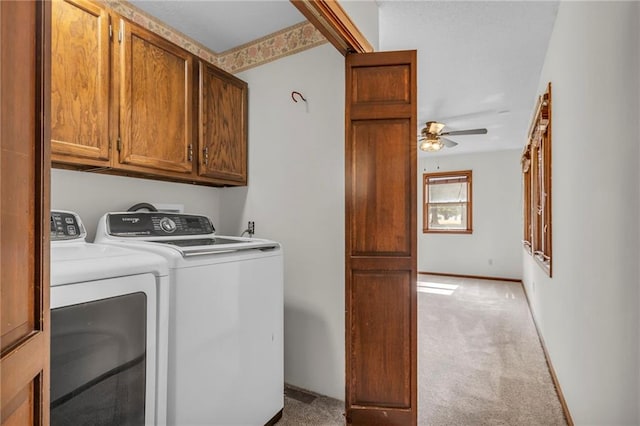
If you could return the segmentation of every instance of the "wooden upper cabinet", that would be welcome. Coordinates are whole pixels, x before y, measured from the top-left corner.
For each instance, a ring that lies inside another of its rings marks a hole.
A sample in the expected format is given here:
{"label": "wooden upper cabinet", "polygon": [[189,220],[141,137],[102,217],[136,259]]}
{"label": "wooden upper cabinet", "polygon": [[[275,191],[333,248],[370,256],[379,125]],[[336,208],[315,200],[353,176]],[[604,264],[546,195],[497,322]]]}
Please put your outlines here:
{"label": "wooden upper cabinet", "polygon": [[162,171],[191,173],[193,168],[191,163],[193,122],[192,109],[193,57],[186,51],[158,36],[131,23],[120,20],[120,31],[119,72],[120,124],[119,161],[123,164]]}
{"label": "wooden upper cabinet", "polygon": [[197,58],[177,45],[123,18],[103,3],[90,0],[52,0],[52,33],[51,143],[53,164],[84,169],[107,170],[112,173],[214,185],[247,185],[247,83],[201,60],[196,68]]}
{"label": "wooden upper cabinet", "polygon": [[102,6],[83,0],[54,0],[52,4],[52,55],[51,78],[51,145],[53,161],[94,165],[108,165],[109,161],[109,114],[109,15]]}
{"label": "wooden upper cabinet", "polygon": [[201,61],[200,66],[199,107],[199,151],[200,157],[198,173],[202,176],[243,185],[247,183],[247,120],[248,88],[247,83],[221,70]]}

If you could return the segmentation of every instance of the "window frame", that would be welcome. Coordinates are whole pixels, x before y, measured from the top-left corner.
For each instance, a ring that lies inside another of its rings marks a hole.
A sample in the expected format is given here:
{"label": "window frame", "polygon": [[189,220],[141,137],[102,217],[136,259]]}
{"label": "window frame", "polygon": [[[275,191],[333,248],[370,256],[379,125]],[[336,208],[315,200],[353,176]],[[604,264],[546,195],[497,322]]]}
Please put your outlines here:
{"label": "window frame", "polygon": [[[423,176],[423,201],[422,205],[423,211],[423,233],[444,234],[473,234],[473,215],[472,174],[472,170],[463,170],[461,171],[455,171],[424,173]],[[467,225],[466,229],[429,229],[428,213],[429,211],[429,204],[442,204],[440,203],[429,203],[428,180],[435,177],[440,178],[458,178],[463,177],[466,179],[467,189],[467,199],[466,203],[467,217]]]}
{"label": "window frame", "polygon": [[[551,83],[549,83],[546,92],[539,97],[537,105],[529,131],[529,139],[522,157],[524,189],[524,233],[523,244],[529,253],[550,278],[552,274],[552,211],[551,206],[552,200],[551,193],[552,189],[551,168]],[[527,162],[528,167],[524,167]]]}

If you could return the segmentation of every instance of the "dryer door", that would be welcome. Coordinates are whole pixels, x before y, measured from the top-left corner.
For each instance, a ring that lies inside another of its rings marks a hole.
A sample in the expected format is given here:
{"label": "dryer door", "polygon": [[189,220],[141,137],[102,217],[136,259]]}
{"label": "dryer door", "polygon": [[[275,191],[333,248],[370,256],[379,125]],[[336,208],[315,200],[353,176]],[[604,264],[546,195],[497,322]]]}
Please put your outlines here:
{"label": "dryer door", "polygon": [[[130,282],[143,277],[128,277],[121,279],[106,280],[52,288],[52,301],[57,299],[57,303],[52,303],[51,320],[51,425],[131,425],[154,424],[155,382],[154,378],[155,360],[154,350],[155,321],[155,292],[149,293],[143,290],[114,291],[110,296],[86,293],[83,301],[78,300],[58,306],[59,301],[66,298],[57,293],[66,293],[79,288],[103,290],[111,284],[112,290],[124,281]],[[154,312],[153,316],[149,316],[149,310]]]}

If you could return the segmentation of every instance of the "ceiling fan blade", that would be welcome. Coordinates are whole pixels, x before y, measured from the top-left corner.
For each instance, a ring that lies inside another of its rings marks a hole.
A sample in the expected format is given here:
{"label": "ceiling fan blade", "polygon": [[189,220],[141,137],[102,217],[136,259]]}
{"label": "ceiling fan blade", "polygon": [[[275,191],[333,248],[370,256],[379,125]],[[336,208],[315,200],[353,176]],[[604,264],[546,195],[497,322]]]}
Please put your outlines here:
{"label": "ceiling fan blade", "polygon": [[474,135],[487,134],[487,131],[488,132],[486,128],[483,128],[479,129],[474,129],[455,131],[444,132],[439,135],[443,136],[448,135],[450,136],[469,135]]}
{"label": "ceiling fan blade", "polygon": [[442,137],[439,138],[444,145],[445,146],[449,148],[452,148],[458,145],[458,143],[452,140]]}

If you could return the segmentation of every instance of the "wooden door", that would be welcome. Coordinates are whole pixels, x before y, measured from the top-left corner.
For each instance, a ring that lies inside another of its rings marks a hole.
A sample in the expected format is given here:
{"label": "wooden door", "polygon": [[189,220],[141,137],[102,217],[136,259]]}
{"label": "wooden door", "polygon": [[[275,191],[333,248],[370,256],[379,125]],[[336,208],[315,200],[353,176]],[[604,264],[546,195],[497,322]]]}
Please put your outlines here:
{"label": "wooden door", "polygon": [[118,144],[120,163],[140,167],[173,172],[190,173],[193,168],[191,163],[193,118],[192,80],[193,62],[191,54],[156,35],[134,24],[120,20],[119,84],[120,88],[120,140]]}
{"label": "wooden door", "polygon": [[417,421],[417,262],[417,242],[416,199],[417,190],[416,51],[349,54],[346,59],[346,309],[346,415],[348,423],[363,425],[415,425]]}
{"label": "wooden door", "polygon": [[51,135],[52,161],[57,162],[101,166],[109,166],[109,39],[109,15],[103,7],[86,0],[54,0],[52,4],[52,21],[51,108],[52,112]]}
{"label": "wooden door", "polygon": [[0,1],[0,130],[0,193],[0,257],[1,263],[0,276],[1,296],[0,301],[1,355],[0,420],[3,425],[49,425],[49,239],[49,112],[50,2]]}
{"label": "wooden door", "polygon": [[247,179],[247,83],[221,70],[201,61],[200,66],[199,131],[199,175],[220,180],[228,180],[238,184],[246,185]]}

